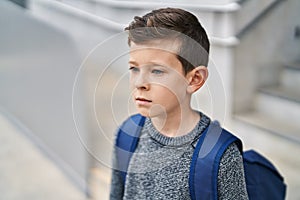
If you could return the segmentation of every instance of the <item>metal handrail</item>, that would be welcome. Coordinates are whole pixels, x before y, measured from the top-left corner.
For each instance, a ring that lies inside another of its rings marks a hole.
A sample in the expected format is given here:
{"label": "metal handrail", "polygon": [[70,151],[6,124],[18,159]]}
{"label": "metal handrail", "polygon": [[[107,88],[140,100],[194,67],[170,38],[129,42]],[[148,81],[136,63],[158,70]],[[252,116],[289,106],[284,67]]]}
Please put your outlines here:
{"label": "metal handrail", "polygon": [[173,3],[155,2],[135,1],[130,1],[110,0],[90,0],[93,2],[102,4],[110,7],[125,8],[135,9],[139,8],[140,9],[151,9],[159,7],[168,7],[172,6],[173,7],[179,7],[194,10],[209,12],[233,12],[240,9],[240,5],[238,3],[234,2],[229,3],[221,5],[199,5],[195,4],[179,3]]}
{"label": "metal handrail", "polygon": [[[112,30],[117,31],[123,31],[127,24],[121,24],[116,22],[96,15],[80,9],[74,7],[66,4],[59,1],[46,1],[48,6],[50,4],[55,7],[77,15],[79,15],[93,22],[106,27]],[[241,37],[259,21],[281,2],[285,0],[276,0],[271,4],[262,12],[257,16],[241,30],[234,36],[224,38],[216,37],[209,37],[212,44],[220,45],[225,46],[233,46],[238,44]],[[156,2],[140,2],[128,1],[106,0],[90,0],[97,3],[102,3],[107,6],[123,8],[149,8],[153,9],[157,6],[161,7],[165,4]],[[202,10],[208,12],[210,11],[215,12],[231,12],[239,10],[240,6],[236,3],[230,3],[223,5],[194,5],[186,4],[172,3],[171,6]],[[170,4],[167,5],[170,6]]]}
{"label": "metal handrail", "polygon": [[56,8],[57,9],[63,10],[69,13],[82,17],[86,19],[102,26],[104,26],[114,31],[122,31],[126,26],[125,24],[121,24],[113,21],[96,15],[80,9],[64,3],[63,3],[59,1],[47,0],[45,1],[38,1],[38,3],[42,5],[45,4],[48,6],[50,5],[51,6]]}
{"label": "metal handrail", "polygon": [[[104,26],[114,31],[118,31],[119,32],[123,31],[127,24],[121,24],[105,18],[96,15],[80,9],[74,7],[58,1],[39,1],[40,4],[46,3],[44,4],[50,5],[58,9],[60,9],[73,14],[78,15],[84,18],[102,26]],[[237,44],[239,42],[237,38],[233,37],[224,38],[214,37],[210,37],[210,42],[213,44],[224,46],[233,46]],[[212,7],[217,8],[219,9],[214,9],[214,11],[218,12],[220,11],[219,7]],[[223,9],[222,12],[225,12],[226,9]],[[226,11],[230,12],[233,10],[228,10]],[[112,2],[116,2],[118,1],[114,1]]]}

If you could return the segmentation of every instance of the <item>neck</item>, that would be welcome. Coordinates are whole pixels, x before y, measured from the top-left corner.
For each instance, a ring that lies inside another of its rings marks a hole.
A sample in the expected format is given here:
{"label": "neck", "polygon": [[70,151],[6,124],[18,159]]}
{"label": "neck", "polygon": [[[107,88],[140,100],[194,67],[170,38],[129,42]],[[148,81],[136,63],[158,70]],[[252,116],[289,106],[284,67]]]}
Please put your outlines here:
{"label": "neck", "polygon": [[200,119],[200,117],[199,113],[193,110],[190,107],[186,109],[182,109],[179,113],[168,114],[167,116],[158,116],[151,118],[151,120],[155,128],[162,134],[169,137],[175,137],[182,136],[188,133],[193,130],[193,129],[196,125]]}

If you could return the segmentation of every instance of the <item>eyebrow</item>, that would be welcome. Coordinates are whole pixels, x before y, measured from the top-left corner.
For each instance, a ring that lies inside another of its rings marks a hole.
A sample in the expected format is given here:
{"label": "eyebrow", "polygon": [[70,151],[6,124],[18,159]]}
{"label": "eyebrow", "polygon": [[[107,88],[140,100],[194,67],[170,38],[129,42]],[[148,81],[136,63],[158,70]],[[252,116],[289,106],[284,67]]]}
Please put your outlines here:
{"label": "eyebrow", "polygon": [[[155,62],[150,62],[142,66],[159,66],[168,68],[168,66],[166,66],[166,65]],[[136,61],[130,61],[128,63],[136,66],[140,66],[139,65]]]}
{"label": "eyebrow", "polygon": [[138,63],[134,61],[130,61],[128,62],[129,64],[138,65]]}

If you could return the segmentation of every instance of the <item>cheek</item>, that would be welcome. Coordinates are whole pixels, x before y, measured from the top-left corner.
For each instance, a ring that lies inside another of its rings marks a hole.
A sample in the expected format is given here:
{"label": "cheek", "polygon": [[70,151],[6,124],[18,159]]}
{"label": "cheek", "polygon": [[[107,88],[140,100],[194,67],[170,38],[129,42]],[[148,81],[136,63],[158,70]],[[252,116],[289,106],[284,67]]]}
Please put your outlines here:
{"label": "cheek", "polygon": [[135,87],[135,82],[136,80],[134,75],[130,75],[129,80],[129,86],[130,90],[133,90]]}
{"label": "cheek", "polygon": [[173,87],[169,85],[170,86],[155,85],[157,86],[153,86],[153,91],[155,91],[155,97],[158,101],[159,102],[163,104],[168,104],[171,102],[177,102],[177,103],[181,102],[184,97],[185,92],[183,90],[179,90],[179,88]]}
{"label": "cheek", "polygon": [[176,79],[175,79],[171,82],[165,84],[167,89],[168,89],[169,93],[172,93],[173,96],[177,96],[177,98],[179,98],[183,96],[181,95],[185,95],[187,90],[187,86],[188,86],[186,81],[184,79],[180,78]]}

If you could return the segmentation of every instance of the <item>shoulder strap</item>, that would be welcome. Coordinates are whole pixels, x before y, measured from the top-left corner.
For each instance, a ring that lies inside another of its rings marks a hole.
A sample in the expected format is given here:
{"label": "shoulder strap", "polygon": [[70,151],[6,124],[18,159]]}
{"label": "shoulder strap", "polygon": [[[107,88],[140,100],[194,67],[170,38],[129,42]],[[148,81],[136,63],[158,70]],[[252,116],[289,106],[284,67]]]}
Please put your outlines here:
{"label": "shoulder strap", "polygon": [[145,117],[141,116],[140,114],[136,114],[127,119],[120,127],[118,130],[116,141],[116,147],[117,165],[118,169],[117,170],[121,171],[121,173],[123,178],[123,182],[125,185],[126,175],[127,171],[130,159],[131,159],[132,155],[135,150],[138,143],[140,133],[145,121]]}
{"label": "shoulder strap", "polygon": [[240,140],[236,137],[224,129],[223,130],[217,122],[211,122],[199,139],[195,149],[193,155],[190,168],[189,180],[189,184],[191,199],[194,200],[205,199],[217,200],[217,179],[220,161],[223,154],[229,145],[233,143],[233,142],[237,142],[242,153],[242,144]]}

